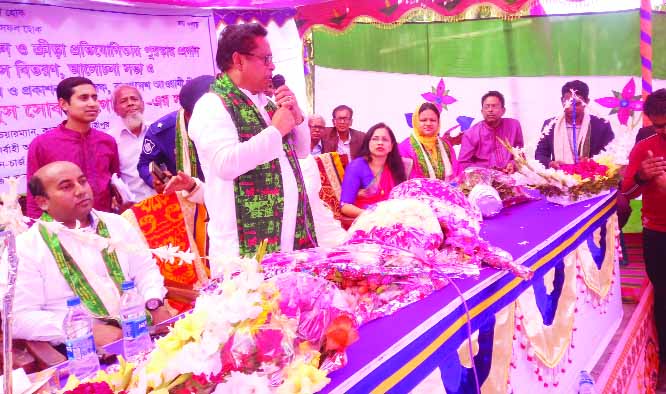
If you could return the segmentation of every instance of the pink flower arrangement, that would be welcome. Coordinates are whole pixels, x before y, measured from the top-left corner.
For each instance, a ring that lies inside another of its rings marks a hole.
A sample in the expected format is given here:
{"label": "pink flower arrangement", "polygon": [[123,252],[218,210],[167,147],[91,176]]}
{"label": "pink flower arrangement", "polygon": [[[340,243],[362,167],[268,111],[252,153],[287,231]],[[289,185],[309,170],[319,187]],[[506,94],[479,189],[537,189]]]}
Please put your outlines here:
{"label": "pink flower arrangement", "polygon": [[67,391],[63,394],[114,394],[109,385],[105,382],[97,382],[93,383],[83,383],[79,385],[75,388]]}
{"label": "pink flower arrangement", "polygon": [[574,164],[561,164],[559,168],[565,172],[565,173],[573,175],[579,175],[583,179],[594,179],[598,176],[602,177],[607,175],[608,167],[597,163],[593,160],[584,160]]}

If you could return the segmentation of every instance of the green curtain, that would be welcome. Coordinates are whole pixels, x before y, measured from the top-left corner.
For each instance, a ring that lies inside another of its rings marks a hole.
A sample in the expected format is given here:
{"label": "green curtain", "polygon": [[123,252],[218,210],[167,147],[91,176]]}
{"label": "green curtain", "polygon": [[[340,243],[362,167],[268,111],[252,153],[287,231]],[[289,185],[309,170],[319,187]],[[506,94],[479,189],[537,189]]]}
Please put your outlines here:
{"label": "green curtain", "polygon": [[659,13],[653,13],[653,29],[652,33],[653,47],[653,78],[666,79],[666,13],[663,12]]}
{"label": "green curtain", "polygon": [[[386,29],[370,24],[356,24],[343,33],[331,33],[320,30],[314,32],[315,64],[332,68],[461,77],[554,76],[581,75],[640,75],[639,38],[639,16],[637,10],[615,13],[521,18],[510,22],[497,19],[468,21],[453,23],[404,24],[392,29]],[[653,22],[654,78],[666,78],[666,15],[654,13]]]}

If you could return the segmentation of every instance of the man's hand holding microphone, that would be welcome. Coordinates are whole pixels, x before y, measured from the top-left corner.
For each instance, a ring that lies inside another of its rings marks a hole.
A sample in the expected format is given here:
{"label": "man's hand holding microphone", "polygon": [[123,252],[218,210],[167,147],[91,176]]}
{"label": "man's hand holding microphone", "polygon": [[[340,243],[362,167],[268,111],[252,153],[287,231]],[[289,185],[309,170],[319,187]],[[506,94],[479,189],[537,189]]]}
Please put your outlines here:
{"label": "man's hand holding microphone", "polygon": [[297,125],[302,123],[304,118],[293,93],[285,84],[285,79],[282,75],[278,74],[272,77],[273,86],[275,89],[275,101],[278,108],[272,119],[272,125],[278,129],[283,137],[289,133]]}

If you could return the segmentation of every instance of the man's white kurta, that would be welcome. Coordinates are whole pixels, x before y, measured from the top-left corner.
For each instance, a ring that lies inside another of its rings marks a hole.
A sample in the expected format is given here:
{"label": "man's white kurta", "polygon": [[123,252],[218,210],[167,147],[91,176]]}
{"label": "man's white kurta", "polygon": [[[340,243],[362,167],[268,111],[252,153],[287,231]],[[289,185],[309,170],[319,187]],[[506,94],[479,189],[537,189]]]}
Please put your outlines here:
{"label": "man's white kurta", "polygon": [[[61,273],[51,252],[39,232],[38,225],[33,225],[28,231],[18,236],[16,242],[19,265],[17,276],[14,305],[14,337],[19,338],[57,342],[64,342],[65,337],[63,324],[67,309],[66,300],[75,295]],[[150,252],[137,232],[125,219],[118,215],[92,210],[93,222],[88,231],[94,232],[98,218],[104,221],[112,238],[127,246],[136,246],[137,250],[132,253],[116,250],[119,262],[126,280],[133,280],[139,292],[145,300],[156,298],[162,300],[166,293],[163,278]],[[96,288],[101,285],[100,291],[117,291],[117,287],[109,275],[100,251],[94,246],[83,243],[69,234],[63,233],[58,235],[61,244],[85,274],[96,277],[88,282]],[[0,280],[5,291],[7,276],[7,256],[5,251],[0,266]],[[115,318],[118,312],[109,311]]]}
{"label": "man's white kurta", "polygon": [[[240,142],[235,124],[218,95],[207,92],[196,104],[188,126],[188,132],[196,147],[200,163],[206,179],[205,202],[210,218],[208,227],[209,243],[209,253],[210,257],[239,254],[239,243],[236,216],[236,204],[234,190],[234,179],[260,165],[278,158],[280,164],[284,194],[284,204],[281,237],[281,249],[285,251],[293,250],[295,227],[298,203],[298,191],[294,172],[282,147],[282,137],[277,128],[270,126],[245,142]],[[299,158],[304,158],[309,154],[310,138],[307,122],[302,122],[294,131],[294,148]],[[249,91],[241,89],[245,95],[251,99],[268,125],[272,123],[264,108],[267,102],[265,94],[252,95]]]}

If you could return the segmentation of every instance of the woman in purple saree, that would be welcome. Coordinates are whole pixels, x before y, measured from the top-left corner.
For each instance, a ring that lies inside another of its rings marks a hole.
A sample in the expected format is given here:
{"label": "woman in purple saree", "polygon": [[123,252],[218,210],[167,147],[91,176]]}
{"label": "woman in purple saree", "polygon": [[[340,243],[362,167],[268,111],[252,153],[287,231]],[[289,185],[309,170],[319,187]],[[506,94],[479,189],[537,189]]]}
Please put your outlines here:
{"label": "woman in purple saree", "polygon": [[370,128],[366,134],[358,157],[347,165],[342,185],[341,198],[341,210],[344,215],[351,217],[356,217],[362,213],[365,208],[376,203],[387,199],[392,188],[406,179],[406,173],[402,158],[399,153],[396,139],[391,129],[385,123],[378,123]]}

